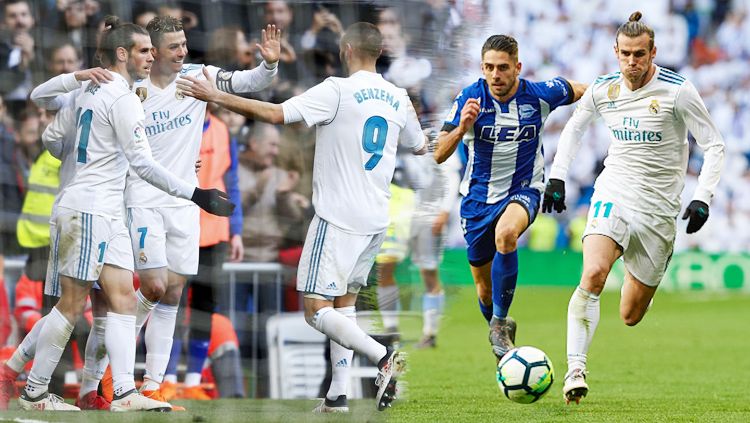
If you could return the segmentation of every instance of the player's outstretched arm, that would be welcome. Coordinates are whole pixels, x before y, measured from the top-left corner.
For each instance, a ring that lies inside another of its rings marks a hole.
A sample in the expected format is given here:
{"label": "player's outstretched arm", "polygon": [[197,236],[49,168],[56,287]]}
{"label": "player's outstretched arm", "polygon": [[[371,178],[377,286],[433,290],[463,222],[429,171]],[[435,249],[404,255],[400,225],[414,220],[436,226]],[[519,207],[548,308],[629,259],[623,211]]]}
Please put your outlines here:
{"label": "player's outstretched arm", "polygon": [[45,147],[50,153],[54,157],[61,160],[65,157],[67,151],[73,148],[76,125],[75,118],[72,105],[69,105],[60,109],[56,114],[54,119],[45,129],[42,135],[42,141]]}
{"label": "player's outstretched arm", "polygon": [[205,80],[200,80],[191,76],[182,76],[176,81],[177,89],[185,95],[209,102],[213,102],[225,108],[246,116],[251,119],[258,120],[274,124],[284,124],[284,118],[283,111],[281,105],[243,98],[218,90],[208,71],[204,67],[203,72]]}
{"label": "player's outstretched arm", "polygon": [[434,157],[437,163],[442,163],[452,155],[460,141],[468,130],[472,127],[478,116],[480,111],[480,104],[478,99],[474,98],[469,98],[462,107],[459,124],[458,126],[449,131],[441,131],[438,136],[437,141],[437,146],[434,153]]}
{"label": "player's outstretched arm", "polygon": [[84,81],[90,80],[94,83],[99,84],[107,83],[114,79],[110,72],[102,68],[97,67],[66,74],[62,74],[52,78],[36,87],[30,94],[30,98],[37,106],[50,110],[57,110],[63,107],[69,100],[73,96],[67,94],[79,89]]}
{"label": "player's outstretched arm", "polygon": [[577,101],[581,98],[588,87],[588,84],[578,82],[570,79],[566,79],[571,86],[573,91],[573,102]]}
{"label": "player's outstretched arm", "polygon": [[216,86],[219,90],[231,93],[247,93],[260,91],[270,86],[278,72],[278,63],[280,55],[280,47],[281,31],[274,25],[268,25],[262,32],[262,43],[256,44],[264,60],[261,64],[252,69],[246,70],[228,71],[211,66],[207,66],[210,74],[215,77]]}

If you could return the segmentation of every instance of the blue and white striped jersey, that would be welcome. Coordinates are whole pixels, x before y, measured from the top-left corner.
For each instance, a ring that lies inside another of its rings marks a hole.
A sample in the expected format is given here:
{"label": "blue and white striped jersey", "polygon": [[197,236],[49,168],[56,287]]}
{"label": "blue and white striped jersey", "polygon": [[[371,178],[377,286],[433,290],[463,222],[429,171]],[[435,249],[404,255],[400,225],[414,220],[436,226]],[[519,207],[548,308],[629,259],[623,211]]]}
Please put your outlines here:
{"label": "blue and white striped jersey", "polygon": [[501,103],[492,97],[485,79],[481,78],[475,83],[463,89],[456,99],[444,123],[443,130],[451,130],[459,125],[462,107],[469,98],[479,98],[481,110],[472,128],[462,138],[468,149],[468,163],[460,188],[461,194],[466,198],[489,204],[494,204],[523,187],[531,187],[542,191],[544,186],[544,165],[542,144],[540,138],[544,123],[550,112],[560,106],[572,103],[574,95],[571,85],[564,78],[558,77],[544,82],[532,82],[521,78],[517,92],[508,102]]}

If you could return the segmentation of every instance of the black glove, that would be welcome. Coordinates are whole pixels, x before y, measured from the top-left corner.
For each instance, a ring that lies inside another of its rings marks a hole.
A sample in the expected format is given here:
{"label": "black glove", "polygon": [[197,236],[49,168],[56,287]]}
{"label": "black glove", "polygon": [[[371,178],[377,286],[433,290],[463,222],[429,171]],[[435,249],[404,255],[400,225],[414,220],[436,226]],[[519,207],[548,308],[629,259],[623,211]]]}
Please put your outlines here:
{"label": "black glove", "polygon": [[551,213],[553,209],[559,213],[563,212],[566,208],[565,203],[565,182],[558,179],[549,179],[545,189],[542,207],[542,211],[546,213]]}
{"label": "black glove", "polygon": [[219,216],[230,216],[236,205],[229,201],[227,194],[217,189],[203,189],[196,187],[191,199],[194,203],[207,212]]}
{"label": "black glove", "polygon": [[692,200],[688,207],[686,209],[682,217],[683,221],[689,219],[686,232],[690,234],[697,232],[706,222],[709,216],[709,206],[704,202],[697,200]]}

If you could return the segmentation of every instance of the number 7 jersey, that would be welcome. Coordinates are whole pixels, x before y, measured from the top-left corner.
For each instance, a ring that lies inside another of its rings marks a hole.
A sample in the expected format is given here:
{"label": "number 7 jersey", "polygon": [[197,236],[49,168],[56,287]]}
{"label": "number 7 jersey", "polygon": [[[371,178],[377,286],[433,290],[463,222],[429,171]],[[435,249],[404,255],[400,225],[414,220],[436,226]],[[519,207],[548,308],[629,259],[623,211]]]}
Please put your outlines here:
{"label": "number 7 jersey", "polygon": [[309,126],[316,125],[316,145],[313,172],[313,205],[318,216],[347,232],[364,235],[382,233],[388,225],[389,186],[395,170],[397,144],[416,151],[423,147],[425,138],[406,90],[394,86],[375,72],[359,71],[346,78],[331,77],[302,94],[283,103],[285,124],[302,120]]}

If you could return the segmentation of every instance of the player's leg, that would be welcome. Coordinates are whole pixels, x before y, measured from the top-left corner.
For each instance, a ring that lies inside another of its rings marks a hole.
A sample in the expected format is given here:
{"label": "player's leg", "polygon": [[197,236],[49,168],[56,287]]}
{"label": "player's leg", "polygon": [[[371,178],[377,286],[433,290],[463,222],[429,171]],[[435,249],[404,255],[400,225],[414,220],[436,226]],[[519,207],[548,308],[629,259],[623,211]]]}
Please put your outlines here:
{"label": "player's leg", "polygon": [[[353,355],[353,350],[347,348],[330,339],[331,379],[328,390],[322,402],[314,411],[323,413],[334,412],[348,412],[347,394]],[[334,298],[334,310],[340,313],[356,324],[356,311],[355,306],[357,294],[348,292],[345,296]]]}
{"label": "player's leg", "polygon": [[127,209],[128,230],[133,253],[135,257],[135,270],[137,270],[140,282],[140,286],[136,293],[137,302],[136,319],[136,336],[139,336],[142,327],[156,305],[167,290],[168,280],[166,245],[167,236],[163,215],[155,208],[136,208]]}
{"label": "player's leg", "polygon": [[378,262],[376,267],[378,284],[377,289],[377,301],[383,323],[384,331],[388,333],[397,333],[399,321],[398,314],[400,307],[399,294],[399,289],[395,279],[395,271],[399,261],[395,257],[389,256],[383,256],[382,261],[379,255]]}
{"label": "player's leg", "polygon": [[639,280],[629,272],[626,272],[620,303],[620,316],[624,323],[629,326],[634,326],[640,322],[646,313],[658,286],[649,286]]}
{"label": "player's leg", "polygon": [[[198,275],[190,282],[191,290],[190,315],[188,330],[187,366],[182,399],[205,400],[211,399],[200,386],[204,364],[208,355],[212,326],[212,317],[215,307],[214,293],[213,286],[220,274],[221,264],[226,256],[208,252],[213,256],[210,260],[202,261]],[[213,250],[215,246],[207,248]],[[202,258],[206,255],[201,253]],[[225,251],[222,247],[221,251]]]}
{"label": "player's leg", "polygon": [[423,338],[415,347],[422,348],[435,347],[439,322],[444,307],[445,295],[440,282],[438,268],[441,261],[445,243],[444,230],[437,232],[433,225],[435,219],[419,220],[416,216],[412,224],[412,235],[410,241],[410,245],[412,261],[420,270],[420,274],[425,287],[425,293],[422,300],[423,307]]}
{"label": "player's leg", "polygon": [[[360,236],[346,233],[315,216],[309,227],[298,270],[297,289],[304,293],[305,319],[311,326],[345,348],[351,349],[377,363],[380,371],[376,383],[379,387],[377,399],[379,409],[383,409],[381,402],[384,392],[390,380],[402,370],[403,364],[398,354],[379,343],[363,331],[356,323],[334,309],[333,299],[344,295],[350,291],[345,280],[335,280],[344,275],[353,275],[348,280],[355,280],[361,286],[366,285],[366,276],[382,243],[383,235]],[[329,284],[332,280],[337,281],[335,285]]]}
{"label": "player's leg", "polygon": [[530,224],[530,213],[526,207],[517,202],[510,202],[501,215],[494,228],[496,250],[491,267],[493,315],[490,324],[490,342],[493,346],[493,351],[498,360],[514,346],[515,341],[516,323],[508,314],[514,296],[518,273],[518,264],[517,241],[520,236]]}
{"label": "player's leg", "polygon": [[654,216],[633,212],[631,216],[631,221],[638,221],[639,225],[633,225],[635,229],[631,231],[630,242],[623,258],[626,269],[620,304],[620,315],[624,323],[629,326],[634,326],[641,321],[648,309],[658,286],[662,279],[672,255],[676,229],[676,224],[673,218]]}
{"label": "player's leg", "polygon": [[84,355],[84,366],[82,374],[82,380],[76,405],[84,410],[109,410],[110,402],[103,397],[98,395],[97,389],[107,367],[109,363],[105,342],[105,334],[108,306],[106,297],[100,288],[94,287],[90,292],[92,307],[93,320],[88,339],[86,343]]}
{"label": "player's leg", "polygon": [[588,234],[583,241],[583,269],[580,283],[572,295],[568,305],[567,327],[567,357],[568,371],[566,375],[563,391],[566,402],[574,401],[578,403],[588,392],[588,386],[585,381],[586,373],[587,354],[599,321],[600,313],[599,297],[601,293],[612,266],[622,253],[621,247],[610,237],[599,234]]}
{"label": "player's leg", "polygon": [[153,309],[145,331],[146,363],[144,378],[144,383],[141,389],[142,392],[158,390],[163,378],[169,360],[180,298],[187,278],[183,275],[168,271],[167,273],[168,287],[158,303]]}
{"label": "player's leg", "polygon": [[39,333],[34,363],[28,377],[26,386],[19,399],[20,406],[27,410],[49,411],[56,410],[78,410],[78,408],[60,402],[60,398],[48,393],[48,386],[52,374],[58,363],[73,330],[73,324],[81,315],[86,304],[87,293],[91,286],[91,282],[80,281],[61,274],[62,295],[60,299],[47,316]]}
{"label": "player's leg", "polygon": [[493,308],[492,303],[492,284],[491,273],[492,261],[487,262],[480,265],[470,262],[470,269],[477,293],[479,310],[489,325],[492,315]]}

